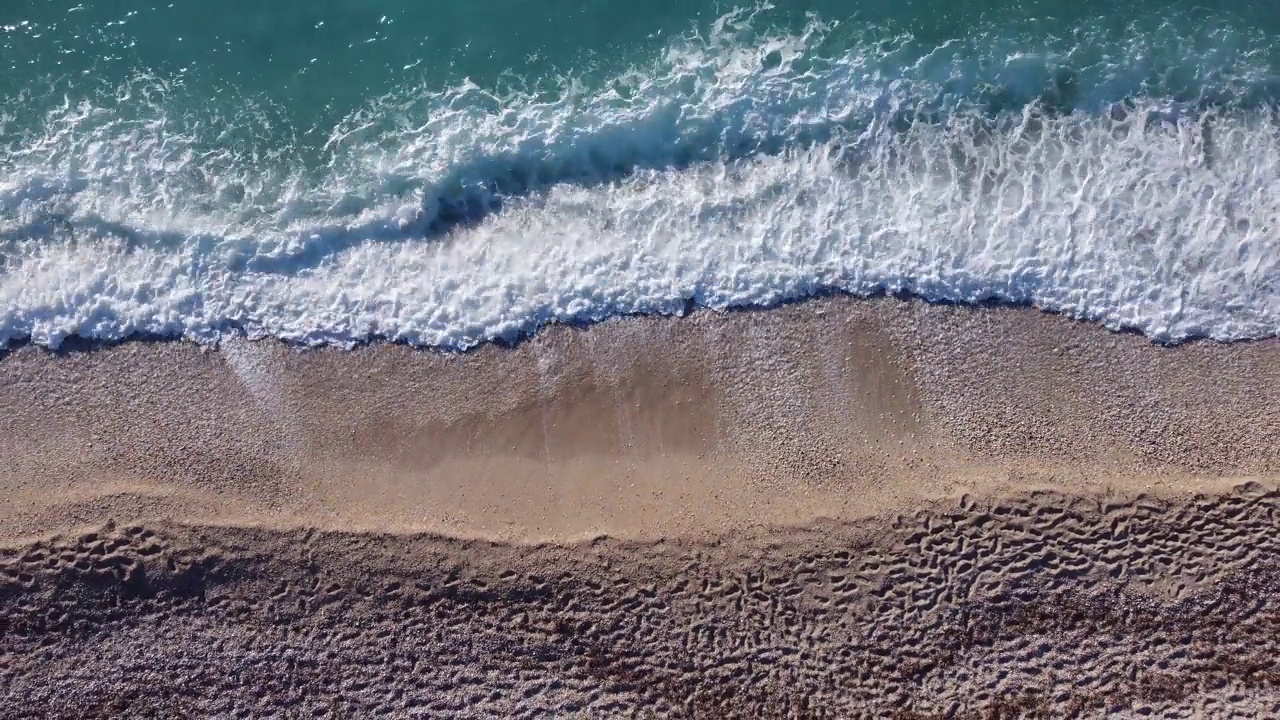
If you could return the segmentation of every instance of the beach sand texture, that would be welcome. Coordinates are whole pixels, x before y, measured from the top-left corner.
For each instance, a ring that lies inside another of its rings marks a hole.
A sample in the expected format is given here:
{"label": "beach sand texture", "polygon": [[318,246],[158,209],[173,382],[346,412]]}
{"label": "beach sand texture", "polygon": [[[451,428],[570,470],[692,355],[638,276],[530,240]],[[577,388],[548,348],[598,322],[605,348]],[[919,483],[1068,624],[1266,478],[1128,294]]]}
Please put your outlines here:
{"label": "beach sand texture", "polygon": [[1280,342],[1166,346],[1029,308],[976,308],[832,297],[764,311],[622,318],[586,327],[552,327],[517,345],[449,354],[380,343],[351,350],[301,350],[273,341],[228,341],[213,349],[182,342],[137,342],[64,355],[23,347],[0,359],[1,447],[0,713],[9,716],[139,716],[716,717],[987,717],[1129,714],[1251,717],[1280,714],[1280,493]]}

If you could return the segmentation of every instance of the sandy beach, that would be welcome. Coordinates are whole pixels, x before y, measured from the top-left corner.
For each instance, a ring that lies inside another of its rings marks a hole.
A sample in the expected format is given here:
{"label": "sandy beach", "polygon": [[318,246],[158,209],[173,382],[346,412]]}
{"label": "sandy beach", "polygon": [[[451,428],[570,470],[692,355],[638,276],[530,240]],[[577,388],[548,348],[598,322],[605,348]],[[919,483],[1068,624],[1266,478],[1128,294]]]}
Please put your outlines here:
{"label": "sandy beach", "polygon": [[1280,493],[1280,341],[1169,346],[1028,308],[976,308],[836,297],[761,311],[623,318],[585,327],[554,326],[519,344],[452,354],[381,343],[349,350],[232,339],[215,348],[180,342],[133,342],[80,353],[21,347],[0,359],[0,524],[0,716],[94,716],[761,717],[1265,716],[1280,713]]}

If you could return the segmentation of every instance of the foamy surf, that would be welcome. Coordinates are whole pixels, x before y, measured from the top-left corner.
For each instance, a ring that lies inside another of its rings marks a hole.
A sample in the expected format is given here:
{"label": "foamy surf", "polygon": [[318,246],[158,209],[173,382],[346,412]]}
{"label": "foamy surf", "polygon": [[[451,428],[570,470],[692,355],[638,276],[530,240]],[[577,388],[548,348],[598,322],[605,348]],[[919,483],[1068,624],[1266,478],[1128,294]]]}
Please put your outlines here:
{"label": "foamy surf", "polygon": [[671,41],[655,59],[603,80],[565,76],[546,82],[407,88],[367,103],[310,146],[261,140],[271,115],[248,103],[233,114],[197,107],[178,81],[136,76],[104,99],[69,100],[6,144],[0,157],[0,343],[24,339],[55,348],[71,336],[110,341],[141,334],[214,341],[229,332],[301,343],[349,345],[377,338],[456,350],[527,334],[548,323],[598,320],[615,315],[771,305],[823,293],[906,293],[941,302],[1026,304],[1146,334],[1156,341],[1260,338],[1280,333],[1280,144],[1268,39],[1218,26],[1184,31],[1166,23],[1123,41],[1087,26],[1068,41],[1035,45],[981,30],[931,48],[906,36],[844,35],[815,18],[798,34],[768,32],[755,14],[734,12],[700,33]]}

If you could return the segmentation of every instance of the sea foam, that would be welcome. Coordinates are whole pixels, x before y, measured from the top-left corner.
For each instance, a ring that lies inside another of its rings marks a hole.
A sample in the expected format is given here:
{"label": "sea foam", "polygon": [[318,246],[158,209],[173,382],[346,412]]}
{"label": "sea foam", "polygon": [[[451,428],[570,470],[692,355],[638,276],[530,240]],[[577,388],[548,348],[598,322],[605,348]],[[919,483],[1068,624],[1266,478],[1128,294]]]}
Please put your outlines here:
{"label": "sea foam", "polygon": [[549,322],[599,320],[613,315],[768,305],[826,292],[909,293],[934,301],[1027,303],[1170,342],[1199,337],[1227,340],[1274,336],[1280,331],[1280,135],[1271,77],[1250,38],[1217,28],[1188,39],[1162,27],[1123,41],[1086,33],[1057,48],[979,34],[938,47],[918,47],[910,37],[869,40],[832,53],[832,27],[815,20],[798,36],[757,33],[750,14],[730,14],[705,33],[675,40],[657,60],[599,83],[564,76],[547,86],[412,88],[373,101],[333,129],[322,147],[262,149],[241,137],[265,121],[249,105],[231,116],[203,117],[170,81],[145,75],[116,90],[112,102],[70,101],[47,117],[39,131],[10,140],[0,156],[0,343],[26,338],[54,348],[71,335],[112,341],[140,333],[212,341],[229,332],[314,344],[348,345],[375,338],[453,349],[522,336]]}

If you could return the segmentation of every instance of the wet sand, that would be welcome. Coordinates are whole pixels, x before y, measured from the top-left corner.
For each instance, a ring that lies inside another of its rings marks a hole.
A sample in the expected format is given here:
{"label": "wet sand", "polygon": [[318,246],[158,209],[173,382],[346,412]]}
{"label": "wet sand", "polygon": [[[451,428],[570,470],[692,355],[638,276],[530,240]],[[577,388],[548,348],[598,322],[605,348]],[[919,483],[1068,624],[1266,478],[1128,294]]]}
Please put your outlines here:
{"label": "wet sand", "polygon": [[1280,679],[1270,663],[1280,649],[1280,341],[1169,347],[1026,308],[958,308],[895,300],[831,298],[765,311],[622,319],[582,328],[553,327],[516,346],[449,355],[382,343],[354,350],[299,350],[275,342],[137,343],[62,356],[27,347],[0,359],[0,508],[1,712],[13,716],[144,714],[336,716],[818,717],[1140,713],[1250,717],[1280,712]]}

